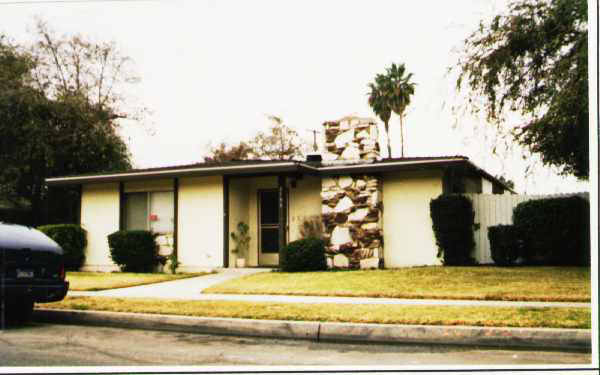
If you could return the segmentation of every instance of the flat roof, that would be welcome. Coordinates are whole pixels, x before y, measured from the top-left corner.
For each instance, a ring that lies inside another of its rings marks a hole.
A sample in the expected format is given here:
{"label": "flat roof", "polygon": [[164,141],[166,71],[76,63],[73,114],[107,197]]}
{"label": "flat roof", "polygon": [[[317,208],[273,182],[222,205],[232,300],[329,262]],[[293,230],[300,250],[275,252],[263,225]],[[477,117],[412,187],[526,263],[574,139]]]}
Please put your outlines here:
{"label": "flat roof", "polygon": [[201,163],[153,168],[79,175],[47,178],[44,180],[48,186],[58,186],[77,185],[89,183],[116,182],[138,180],[152,178],[168,178],[198,176],[213,176],[217,175],[232,176],[252,176],[274,174],[283,174],[306,173],[317,175],[330,175],[344,173],[374,173],[416,169],[429,169],[442,168],[454,165],[463,165],[468,167],[479,174],[511,191],[504,183],[472,163],[464,156],[441,156],[439,157],[421,157],[384,159],[366,163],[338,162],[324,162],[281,160],[243,160],[214,163]]}

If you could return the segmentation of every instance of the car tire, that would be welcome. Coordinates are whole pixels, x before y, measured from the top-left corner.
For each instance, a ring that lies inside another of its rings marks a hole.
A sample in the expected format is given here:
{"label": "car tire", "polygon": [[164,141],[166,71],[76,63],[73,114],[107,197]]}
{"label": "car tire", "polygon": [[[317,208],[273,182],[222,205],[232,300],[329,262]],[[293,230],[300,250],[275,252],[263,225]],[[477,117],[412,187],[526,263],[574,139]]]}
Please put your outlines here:
{"label": "car tire", "polygon": [[25,324],[30,321],[32,316],[34,305],[34,300],[27,298],[16,301],[13,301],[5,305],[5,316],[7,324],[15,324],[20,325]]}

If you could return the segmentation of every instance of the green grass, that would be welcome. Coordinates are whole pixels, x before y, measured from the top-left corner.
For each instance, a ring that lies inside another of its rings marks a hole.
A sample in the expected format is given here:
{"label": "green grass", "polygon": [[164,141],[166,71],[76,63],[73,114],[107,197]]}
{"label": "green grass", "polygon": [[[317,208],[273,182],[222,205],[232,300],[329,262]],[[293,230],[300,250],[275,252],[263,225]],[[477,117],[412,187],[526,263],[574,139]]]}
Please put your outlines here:
{"label": "green grass", "polygon": [[74,291],[98,291],[110,289],[142,285],[193,277],[206,275],[207,273],[165,274],[159,273],[126,273],[116,272],[112,273],[96,272],[67,272],[66,279],[70,283],[69,290]]}
{"label": "green grass", "polygon": [[490,266],[458,267],[429,266],[387,270],[333,271],[293,273],[276,272],[256,274],[228,281],[204,290],[204,293],[298,295],[374,297],[433,299],[515,300],[520,301],[590,301],[591,285],[589,268],[571,267],[496,267]]}
{"label": "green grass", "polygon": [[92,297],[68,297],[63,301],[46,304],[38,304],[37,307],[48,308],[142,313],[182,315],[186,316],[307,321],[422,325],[455,325],[513,327],[585,328],[589,329],[591,325],[590,308],[520,308],[453,306],[411,306],[328,304],[318,304],[216,301],[191,301],[152,299],[135,299]]}

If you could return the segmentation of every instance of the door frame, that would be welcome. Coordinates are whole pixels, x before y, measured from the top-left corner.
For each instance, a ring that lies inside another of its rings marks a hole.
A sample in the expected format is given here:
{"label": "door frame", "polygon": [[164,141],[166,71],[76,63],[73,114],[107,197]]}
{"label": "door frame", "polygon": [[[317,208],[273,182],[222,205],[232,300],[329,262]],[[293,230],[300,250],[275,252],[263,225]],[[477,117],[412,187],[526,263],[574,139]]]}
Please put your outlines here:
{"label": "door frame", "polygon": [[[262,254],[261,221],[262,193],[269,192],[278,193],[278,188],[266,188],[262,189],[257,189],[256,193],[257,195],[257,224],[256,229],[257,237],[257,262],[259,267],[263,266],[278,267],[279,265],[279,252],[269,253]],[[286,217],[285,238],[286,245],[289,237],[289,189],[286,189],[285,200],[285,215]],[[281,217],[276,227],[279,228],[281,225]],[[266,255],[270,259],[264,259]],[[277,204],[278,206],[278,199]]]}

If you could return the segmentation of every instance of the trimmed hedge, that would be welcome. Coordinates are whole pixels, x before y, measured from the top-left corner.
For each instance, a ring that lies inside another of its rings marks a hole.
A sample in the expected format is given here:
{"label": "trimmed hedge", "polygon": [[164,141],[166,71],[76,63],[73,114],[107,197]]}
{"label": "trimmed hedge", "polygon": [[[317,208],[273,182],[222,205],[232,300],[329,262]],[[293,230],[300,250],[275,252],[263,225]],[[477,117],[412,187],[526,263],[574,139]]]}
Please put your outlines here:
{"label": "trimmed hedge", "polygon": [[282,262],[281,267],[282,271],[287,272],[318,271],[327,269],[327,265],[325,257],[325,242],[321,239],[310,237],[291,242],[284,248],[285,256]]}
{"label": "trimmed hedge", "polygon": [[158,253],[158,246],[155,240],[158,235],[149,231],[141,230],[123,230],[112,233],[108,237],[111,258],[114,263],[118,265],[123,272],[153,272],[155,268],[162,260]]}
{"label": "trimmed hedge", "polygon": [[87,244],[86,232],[81,226],[74,224],[58,224],[54,225],[45,225],[37,228],[60,245],[64,251],[65,270],[74,271],[79,270],[84,263],[85,259],[85,248]]}
{"label": "trimmed hedge", "polygon": [[523,255],[527,263],[532,264],[559,265],[572,265],[577,266],[590,265],[590,210],[589,203],[586,199],[576,196],[569,197],[549,198],[523,202],[516,206],[513,212],[513,223],[518,229],[523,241]]}
{"label": "trimmed hedge", "polygon": [[490,244],[491,256],[495,264],[502,266],[507,266],[514,265],[517,259],[521,254],[521,243],[517,228],[513,225],[497,225],[488,227],[488,237]]}
{"label": "trimmed hedge", "polygon": [[475,260],[471,256],[475,246],[473,229],[474,227],[474,213],[471,201],[466,197],[462,195],[442,195],[430,201],[430,215],[432,220],[434,232],[438,249],[438,257],[442,257],[442,261],[444,265],[450,265],[454,266],[475,264]]}

